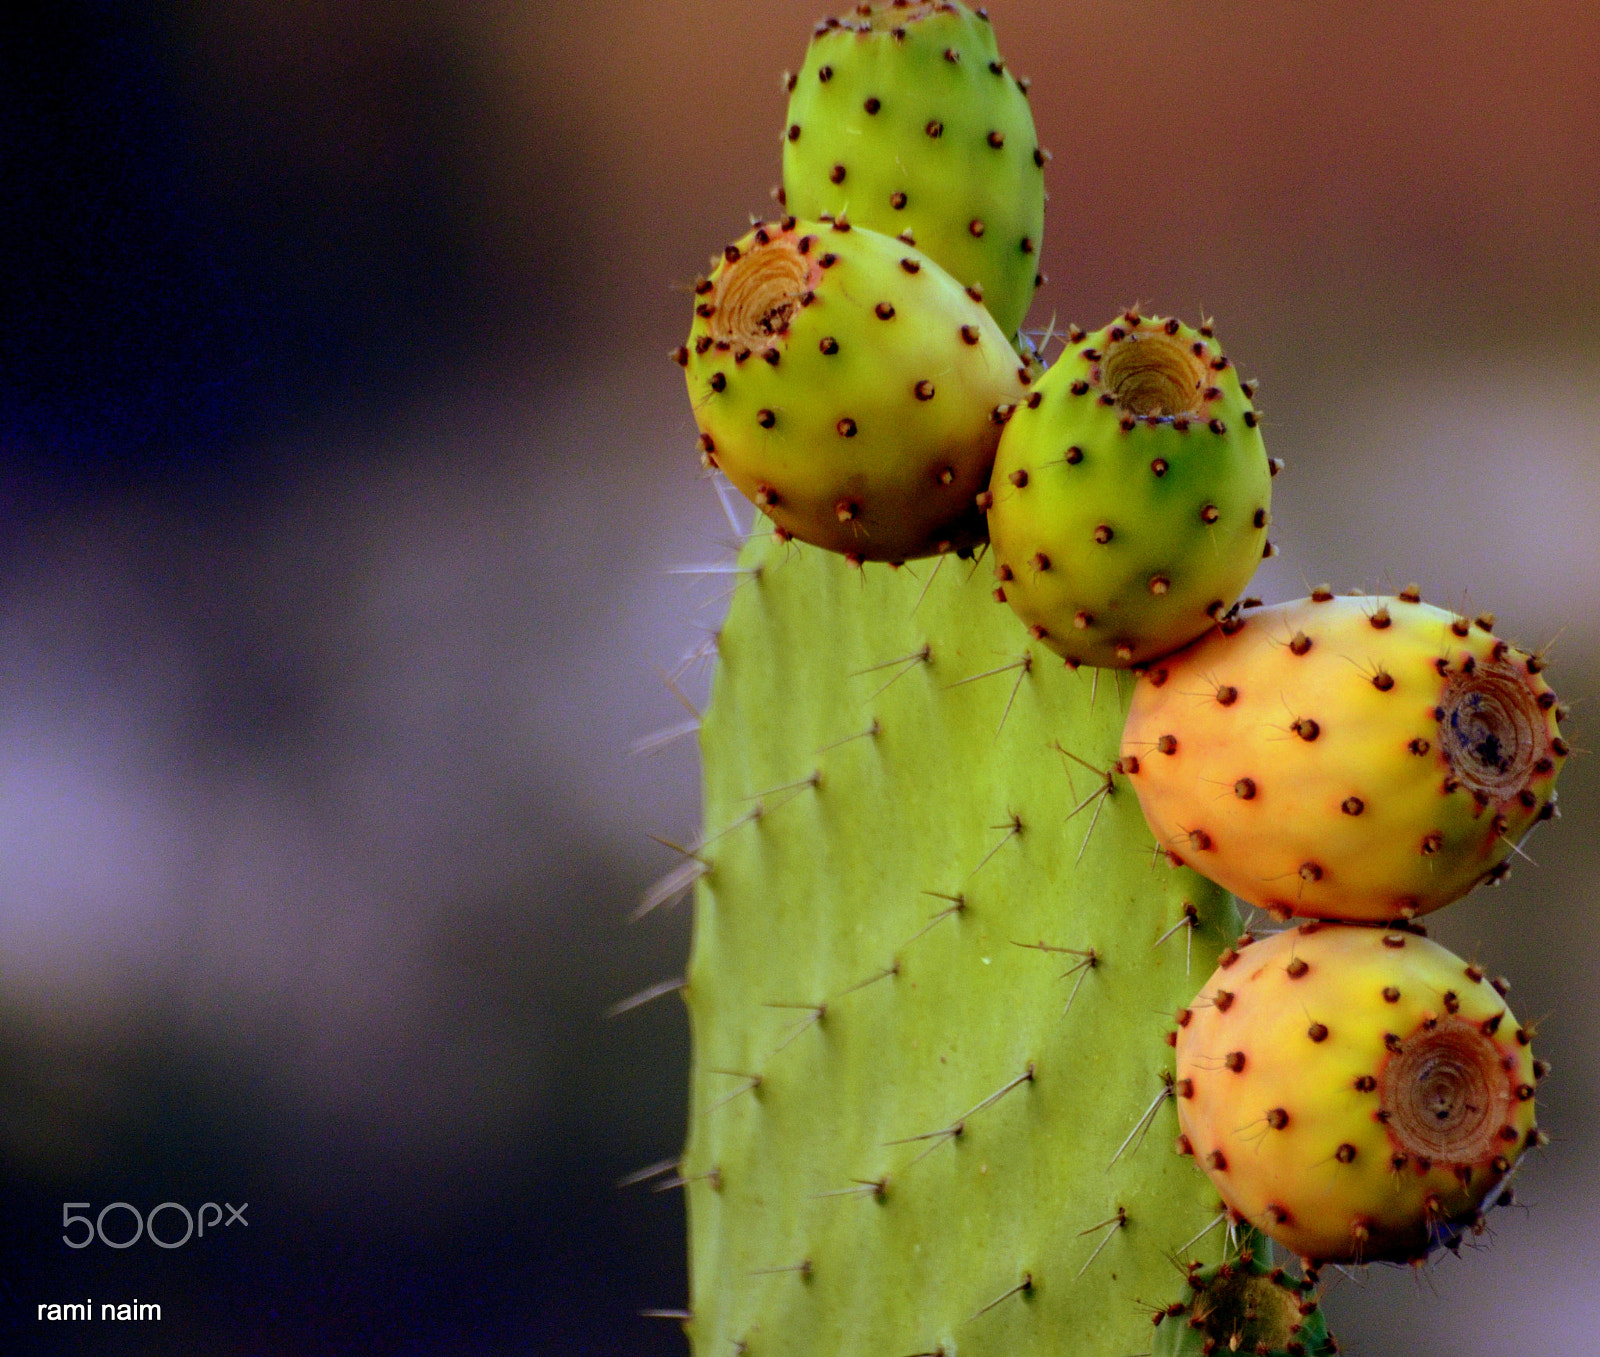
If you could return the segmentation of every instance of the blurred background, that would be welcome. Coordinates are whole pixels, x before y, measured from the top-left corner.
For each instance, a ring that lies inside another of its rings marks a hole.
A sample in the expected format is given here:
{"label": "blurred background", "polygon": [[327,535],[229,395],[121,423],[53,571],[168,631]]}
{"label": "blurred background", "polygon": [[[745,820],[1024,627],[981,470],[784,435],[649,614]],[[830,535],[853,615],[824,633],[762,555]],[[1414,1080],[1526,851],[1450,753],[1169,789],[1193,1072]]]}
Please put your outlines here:
{"label": "blurred background", "polygon": [[[667,571],[720,555],[731,525],[698,468],[681,376],[664,358],[688,328],[688,283],[769,199],[784,108],[779,71],[799,64],[817,7],[780,0],[555,6],[497,0],[183,0],[161,5],[59,0],[9,8],[0,30],[0,1088],[0,1349],[7,1353],[683,1354],[676,1326],[637,1313],[684,1303],[681,1201],[615,1181],[681,1147],[688,1037],[674,996],[606,1021],[608,1005],[683,968],[686,908],[626,917],[674,858],[646,835],[689,836],[698,812],[692,741],[631,755],[631,743],[682,720],[708,677],[695,655],[720,613],[717,582]],[[1430,600],[1498,612],[1502,633],[1550,651],[1584,747],[1600,668],[1600,11],[1581,5],[992,0],[1002,51],[1029,76],[1053,195],[1036,323],[1101,324],[1132,302],[1192,319],[1209,312],[1266,409],[1280,547],[1255,592],[1420,584]],[[1346,1352],[1426,1357],[1583,1352],[1600,1320],[1600,1056],[1591,901],[1599,872],[1600,774],[1582,757],[1563,776],[1563,820],[1535,834],[1510,884],[1439,916],[1433,934],[1514,979],[1513,1001],[1557,1069],[1540,1106],[1555,1143],[1519,1177],[1519,1206],[1464,1258],[1339,1282],[1331,1309]],[[62,1203],[248,1202],[248,1221],[172,1250],[63,1246]],[[41,1326],[35,1305],[84,1299],[160,1302],[161,1325]]]}

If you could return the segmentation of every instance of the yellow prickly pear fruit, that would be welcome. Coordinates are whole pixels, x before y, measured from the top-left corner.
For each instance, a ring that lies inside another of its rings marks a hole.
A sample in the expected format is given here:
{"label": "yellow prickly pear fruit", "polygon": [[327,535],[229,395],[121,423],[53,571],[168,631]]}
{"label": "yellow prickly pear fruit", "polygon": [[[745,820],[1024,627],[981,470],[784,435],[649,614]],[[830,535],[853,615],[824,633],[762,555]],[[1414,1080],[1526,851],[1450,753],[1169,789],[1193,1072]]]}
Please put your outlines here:
{"label": "yellow prickly pear fruit", "polygon": [[1534,1087],[1543,1070],[1497,988],[1475,967],[1416,933],[1355,925],[1307,923],[1221,957],[1221,964],[1191,1006],[1178,1014],[1176,1083],[1181,1151],[1193,1153],[1232,1213],[1311,1262],[1411,1261],[1479,1226],[1481,1206],[1506,1177],[1525,1148],[1541,1141],[1534,1119]]}
{"label": "yellow prickly pear fruit", "polygon": [[787,535],[862,560],[894,561],[972,547],[986,535],[976,497],[986,484],[1004,420],[1032,378],[980,301],[913,246],[844,221],[802,222],[792,218],[760,225],[725,249],[712,273],[697,285],[696,314],[687,344],[679,350],[704,454]]}
{"label": "yellow prickly pear fruit", "polygon": [[1558,730],[1559,703],[1541,676],[1543,660],[1494,636],[1490,615],[1470,620],[1421,603],[1413,588],[1393,597],[1336,596],[1320,588],[1310,598],[1277,606],[1246,608],[1192,645],[1152,666],[1137,684],[1122,745],[1124,760],[1151,828],[1168,853],[1273,915],[1376,921],[1410,918],[1440,907],[1507,872],[1506,859],[1532,824],[1554,815],[1554,783],[1568,749]]}

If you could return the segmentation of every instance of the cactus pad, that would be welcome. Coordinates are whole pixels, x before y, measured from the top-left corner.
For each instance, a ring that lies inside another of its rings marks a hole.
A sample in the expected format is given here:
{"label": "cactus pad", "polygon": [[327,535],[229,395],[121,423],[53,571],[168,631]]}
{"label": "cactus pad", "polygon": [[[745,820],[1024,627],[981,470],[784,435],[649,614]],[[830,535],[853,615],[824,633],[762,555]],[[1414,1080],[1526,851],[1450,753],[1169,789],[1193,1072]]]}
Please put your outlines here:
{"label": "cactus pad", "polygon": [[1136,802],[1109,774],[1125,712],[1126,679],[1065,668],[1019,632],[972,563],[947,556],[913,569],[852,568],[841,558],[761,536],[745,548],[702,735],[706,797],[688,997],[694,1046],[690,1136],[680,1172],[689,1185],[692,1339],[696,1352],[835,1357],[858,1353],[1116,1357],[1149,1346],[1148,1300],[1170,1289],[1171,1257],[1185,1247],[1215,1262],[1223,1248],[1215,1191],[1169,1148],[1176,1126],[1160,1018],[1185,1000],[1238,923],[1230,900],[1198,875],[1159,868]]}
{"label": "cactus pad", "polygon": [[783,142],[785,199],[789,212],[805,217],[847,213],[851,221],[894,236],[911,229],[919,246],[965,286],[977,286],[1003,332],[1010,338],[1022,323],[1038,283],[1044,212],[1043,166],[1047,157],[1038,144],[1023,85],[1004,67],[988,19],[958,4],[878,4],[862,6],[845,20],[829,20],[816,31],[801,72],[794,77]]}

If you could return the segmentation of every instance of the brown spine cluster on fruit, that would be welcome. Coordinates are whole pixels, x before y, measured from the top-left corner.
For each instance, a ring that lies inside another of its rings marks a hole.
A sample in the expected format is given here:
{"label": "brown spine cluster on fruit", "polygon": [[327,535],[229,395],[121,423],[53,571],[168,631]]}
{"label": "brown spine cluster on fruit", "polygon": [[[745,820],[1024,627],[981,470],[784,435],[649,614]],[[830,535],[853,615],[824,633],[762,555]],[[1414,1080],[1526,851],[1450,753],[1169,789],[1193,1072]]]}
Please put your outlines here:
{"label": "brown spine cluster on fruit", "polygon": [[1489,1163],[1500,1151],[1500,1135],[1513,1102],[1513,1089],[1502,1067],[1502,1051],[1480,1026],[1457,1017],[1447,1017],[1403,1042],[1378,1075],[1379,1105],[1397,1152],[1440,1164],[1467,1166]]}
{"label": "brown spine cluster on fruit", "polygon": [[1497,803],[1515,796],[1526,786],[1539,759],[1549,754],[1546,720],[1536,695],[1519,669],[1503,659],[1450,673],[1438,706],[1439,743],[1455,776],[1469,790]]}
{"label": "brown spine cluster on fruit", "polygon": [[732,254],[716,280],[707,327],[714,343],[754,352],[773,351],[787,330],[790,319],[821,279],[821,266],[793,230],[779,227],[763,230],[768,239],[741,254]]}

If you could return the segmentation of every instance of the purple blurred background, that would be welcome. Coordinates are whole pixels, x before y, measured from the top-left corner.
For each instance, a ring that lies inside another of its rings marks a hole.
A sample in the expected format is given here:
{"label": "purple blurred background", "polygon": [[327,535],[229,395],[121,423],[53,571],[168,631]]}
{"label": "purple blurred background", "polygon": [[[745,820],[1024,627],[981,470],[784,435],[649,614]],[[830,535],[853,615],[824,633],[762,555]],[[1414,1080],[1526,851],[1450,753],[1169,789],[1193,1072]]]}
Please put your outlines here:
{"label": "purple blurred background", "polygon": [[[703,699],[704,666],[681,667],[719,618],[718,583],[666,572],[719,554],[731,528],[698,469],[680,375],[663,357],[688,326],[687,282],[769,199],[784,104],[777,72],[800,61],[815,8],[763,0],[592,8],[458,0],[189,0],[169,7],[61,0],[1,18],[0,635],[0,1348],[7,1353],[682,1353],[675,1327],[635,1312],[683,1304],[681,1202],[613,1181],[681,1146],[687,1031],[674,998],[605,1022],[607,1005],[683,966],[685,908],[629,926],[625,915],[674,859],[645,834],[690,835],[697,803],[692,741],[634,757],[629,743],[684,716],[662,673]],[[1002,51],[1030,76],[1053,197],[1035,322],[1101,324],[1131,302],[1195,319],[1205,310],[1261,395],[1270,450],[1289,461],[1275,507],[1282,552],[1255,592],[1420,583],[1434,601],[1497,611],[1503,633],[1551,652],[1583,746],[1600,653],[1600,12],[1581,6],[995,1]],[[1462,1259],[1339,1282],[1331,1309],[1347,1352],[1445,1357],[1581,1352],[1600,1318],[1597,946],[1590,923],[1600,782],[1582,757],[1563,776],[1564,820],[1539,832],[1509,885],[1452,907],[1433,934],[1514,978],[1513,1002],[1557,1067],[1540,1111],[1556,1142],[1519,1179],[1520,1207]],[[249,1224],[170,1251],[61,1245],[62,1202],[249,1200]],[[42,1326],[35,1305],[88,1297],[161,1302],[161,1326]]]}

